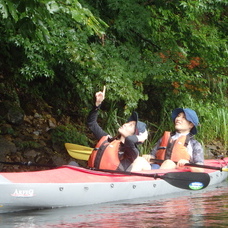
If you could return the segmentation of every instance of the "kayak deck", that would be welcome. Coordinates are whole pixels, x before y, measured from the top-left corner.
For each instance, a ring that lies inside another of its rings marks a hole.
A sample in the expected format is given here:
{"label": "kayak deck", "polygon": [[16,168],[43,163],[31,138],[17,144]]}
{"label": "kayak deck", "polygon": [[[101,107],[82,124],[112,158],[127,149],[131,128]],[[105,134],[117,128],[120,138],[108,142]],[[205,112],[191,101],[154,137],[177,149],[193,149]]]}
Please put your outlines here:
{"label": "kayak deck", "polygon": [[[15,183],[85,183],[104,182],[108,182],[113,181],[118,182],[141,181],[147,181],[155,178],[152,177],[133,176],[103,172],[83,168],[74,166],[63,166],[55,169],[38,171],[24,172],[0,173],[0,181],[3,181],[4,177],[8,182]],[[228,164],[228,158],[227,158],[223,160],[205,160],[205,165],[217,167],[222,167]],[[156,174],[164,174],[170,172],[182,172],[185,170],[170,169],[168,170],[156,169],[154,170],[137,172],[137,173]],[[205,172],[210,173],[215,171],[211,169],[205,169]]]}

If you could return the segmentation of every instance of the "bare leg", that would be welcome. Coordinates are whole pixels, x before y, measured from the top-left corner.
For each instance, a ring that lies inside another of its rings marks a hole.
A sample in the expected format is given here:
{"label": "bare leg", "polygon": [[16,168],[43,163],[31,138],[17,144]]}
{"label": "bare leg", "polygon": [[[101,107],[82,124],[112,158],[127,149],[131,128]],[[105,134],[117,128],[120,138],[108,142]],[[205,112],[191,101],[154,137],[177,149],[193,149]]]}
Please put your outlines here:
{"label": "bare leg", "polygon": [[175,169],[176,168],[176,164],[171,160],[167,159],[169,160],[165,160],[162,164],[160,168],[161,169]]}
{"label": "bare leg", "polygon": [[151,168],[150,164],[145,158],[141,157],[137,157],[130,167],[126,170],[129,171],[135,172],[140,171],[147,170],[151,170]]}

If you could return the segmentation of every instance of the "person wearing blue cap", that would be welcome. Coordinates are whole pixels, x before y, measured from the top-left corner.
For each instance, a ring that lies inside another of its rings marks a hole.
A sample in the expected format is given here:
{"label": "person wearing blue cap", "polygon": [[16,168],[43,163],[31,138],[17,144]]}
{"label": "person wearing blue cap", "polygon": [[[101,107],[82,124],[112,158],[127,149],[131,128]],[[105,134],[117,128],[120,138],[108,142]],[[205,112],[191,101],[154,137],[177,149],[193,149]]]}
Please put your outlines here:
{"label": "person wearing blue cap", "polygon": [[[159,168],[164,169],[183,168],[186,163],[203,164],[204,162],[204,155],[202,146],[194,137],[197,133],[197,128],[196,128],[199,124],[199,120],[197,115],[195,111],[191,109],[187,108],[177,108],[172,111],[171,117],[175,127],[175,132],[170,132],[166,131],[161,139],[157,143],[149,155],[145,155],[143,156],[146,160],[151,161],[151,159],[157,160],[157,162],[151,165],[153,169]],[[201,172],[204,170],[200,168],[190,167],[191,171],[197,172]]]}
{"label": "person wearing blue cap", "polygon": [[151,168],[150,163],[144,158],[139,156],[139,150],[137,144],[143,143],[147,139],[148,135],[145,123],[138,120],[138,114],[135,112],[133,112],[129,119],[118,129],[118,136],[112,137],[100,127],[97,121],[98,116],[98,112],[103,101],[105,97],[105,85],[103,91],[100,91],[95,94],[96,100],[94,108],[90,112],[87,119],[87,125],[94,135],[98,142],[91,154],[88,161],[88,167],[92,168],[101,169],[105,169],[123,171],[133,171],[150,170]]}

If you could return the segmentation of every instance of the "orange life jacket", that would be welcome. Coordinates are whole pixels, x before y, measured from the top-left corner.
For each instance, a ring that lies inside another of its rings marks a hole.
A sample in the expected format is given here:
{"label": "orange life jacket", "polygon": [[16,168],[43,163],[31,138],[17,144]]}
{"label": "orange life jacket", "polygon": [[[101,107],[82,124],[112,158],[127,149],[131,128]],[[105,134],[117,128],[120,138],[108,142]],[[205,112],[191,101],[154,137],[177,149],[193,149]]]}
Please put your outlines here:
{"label": "orange life jacket", "polygon": [[156,159],[166,160],[167,159],[171,159],[171,160],[176,162],[180,160],[180,159],[184,159],[190,161],[190,156],[187,150],[187,147],[190,137],[189,135],[185,135],[181,136],[176,140],[175,139],[172,143],[170,132],[166,131],[165,131],[163,136],[159,147],[156,153]]}
{"label": "orange life jacket", "polygon": [[88,161],[88,166],[91,168],[103,169],[116,170],[120,164],[119,153],[119,148],[121,141],[119,140],[114,140],[111,142],[108,141],[108,136],[103,136],[99,141],[94,149],[91,154]]}

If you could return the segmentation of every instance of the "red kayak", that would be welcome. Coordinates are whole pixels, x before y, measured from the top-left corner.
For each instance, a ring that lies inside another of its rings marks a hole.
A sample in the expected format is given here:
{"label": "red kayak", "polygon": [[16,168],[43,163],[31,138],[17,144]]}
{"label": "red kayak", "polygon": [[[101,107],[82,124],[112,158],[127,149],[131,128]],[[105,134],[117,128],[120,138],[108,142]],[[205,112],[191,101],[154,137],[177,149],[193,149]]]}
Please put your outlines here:
{"label": "red kayak", "polygon": [[130,172],[120,172],[109,170],[93,170],[72,166],[64,166],[49,170],[25,172],[0,173],[0,213],[34,209],[50,208],[61,207],[78,206],[134,199],[138,198],[153,197],[184,191],[196,191],[201,190],[209,186],[215,185],[220,183],[226,179],[228,174],[227,169],[228,158],[221,160],[205,160],[205,166],[206,168],[204,173],[194,173],[183,170],[153,170],[134,173]]}

